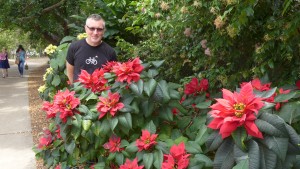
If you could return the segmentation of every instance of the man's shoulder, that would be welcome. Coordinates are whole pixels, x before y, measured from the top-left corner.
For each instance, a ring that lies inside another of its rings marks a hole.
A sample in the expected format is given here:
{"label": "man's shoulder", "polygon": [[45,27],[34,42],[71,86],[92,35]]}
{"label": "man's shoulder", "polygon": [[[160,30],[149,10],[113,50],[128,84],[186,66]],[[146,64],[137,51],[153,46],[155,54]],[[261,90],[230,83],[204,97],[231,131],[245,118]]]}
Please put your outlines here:
{"label": "man's shoulder", "polygon": [[77,47],[82,45],[86,43],[85,39],[80,39],[82,40],[78,40],[71,43],[72,48],[73,47]]}

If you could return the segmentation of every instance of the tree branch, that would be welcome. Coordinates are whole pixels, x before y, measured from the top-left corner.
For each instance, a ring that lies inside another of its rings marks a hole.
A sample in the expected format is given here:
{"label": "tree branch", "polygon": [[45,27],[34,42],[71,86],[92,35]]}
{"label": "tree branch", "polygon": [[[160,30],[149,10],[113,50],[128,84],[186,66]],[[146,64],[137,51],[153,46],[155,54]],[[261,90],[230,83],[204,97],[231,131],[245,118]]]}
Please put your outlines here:
{"label": "tree branch", "polygon": [[[51,11],[61,6],[62,4],[63,6],[63,3],[67,0],[61,0],[61,1],[55,4],[44,9],[40,12],[40,15]],[[37,16],[34,15],[33,15],[26,17],[18,18],[18,20],[22,20],[20,21],[31,19]]]}

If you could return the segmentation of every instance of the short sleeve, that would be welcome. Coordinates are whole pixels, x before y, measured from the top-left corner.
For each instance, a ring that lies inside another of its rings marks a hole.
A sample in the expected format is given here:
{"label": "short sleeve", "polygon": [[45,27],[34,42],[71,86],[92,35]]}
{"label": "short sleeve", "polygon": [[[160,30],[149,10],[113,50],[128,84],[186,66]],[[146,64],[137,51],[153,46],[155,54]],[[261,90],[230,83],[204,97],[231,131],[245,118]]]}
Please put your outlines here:
{"label": "short sleeve", "polygon": [[74,65],[74,54],[75,56],[74,47],[75,49],[74,44],[73,42],[69,47],[67,52],[67,56],[66,59],[69,64]]}

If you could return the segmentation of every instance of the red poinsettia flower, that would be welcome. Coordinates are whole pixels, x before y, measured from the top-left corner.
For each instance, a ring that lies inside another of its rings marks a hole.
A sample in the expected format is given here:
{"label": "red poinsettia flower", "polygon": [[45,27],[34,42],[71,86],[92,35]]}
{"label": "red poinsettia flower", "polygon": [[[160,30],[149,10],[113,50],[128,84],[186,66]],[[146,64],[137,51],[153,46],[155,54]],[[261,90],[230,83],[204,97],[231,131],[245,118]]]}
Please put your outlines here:
{"label": "red poinsettia flower", "polygon": [[130,84],[132,80],[133,81],[137,82],[140,78],[140,74],[143,70],[144,69],[139,58],[135,58],[134,60],[125,62],[126,63],[117,63],[117,64],[113,66],[113,70],[112,71],[116,74],[117,78],[116,81],[123,82],[125,81]]}
{"label": "red poinsettia flower", "polygon": [[109,61],[111,62],[107,62],[102,68],[105,73],[109,73],[112,72],[114,66],[117,65],[118,62],[114,61]]}
{"label": "red poinsettia flower", "polygon": [[296,86],[300,91],[300,80],[297,80],[296,82]]}
{"label": "red poinsettia flower", "polygon": [[139,140],[138,138],[136,141],[136,144],[138,148],[138,151],[147,150],[148,150],[153,146],[157,144],[156,139],[158,135],[156,134],[152,134],[147,130],[142,130],[142,135]]}
{"label": "red poinsettia flower", "polygon": [[55,130],[56,136],[59,140],[60,139],[62,138],[60,134],[60,127],[61,126],[57,125],[57,130]]}
{"label": "red poinsettia flower", "polygon": [[108,98],[104,97],[99,97],[100,102],[97,105],[97,109],[99,113],[100,111],[99,119],[105,116],[108,112],[113,116],[115,116],[116,112],[124,107],[124,104],[119,102],[120,96],[118,93],[113,93],[109,92],[108,94]]}
{"label": "red poinsettia flower", "polygon": [[56,114],[58,110],[55,108],[54,104],[47,101],[46,101],[43,103],[42,110],[46,111],[47,117],[48,118],[55,118]]}
{"label": "red poinsettia flower", "polygon": [[99,92],[110,89],[109,88],[109,86],[107,84],[107,79],[104,78],[104,73],[105,73],[103,69],[97,69],[90,75],[86,70],[82,70],[80,75],[79,76],[78,81],[82,83],[87,88],[92,90],[92,92]]}
{"label": "red poinsettia flower", "polygon": [[208,80],[206,79],[202,79],[201,78],[200,83],[197,78],[191,78],[193,79],[189,82],[191,83],[186,84],[185,87],[184,93],[188,95],[192,94],[196,95],[197,94],[208,90],[209,84]]}
{"label": "red poinsettia flower", "polygon": [[53,140],[52,139],[52,135],[50,131],[50,130],[47,129],[42,132],[44,132],[42,137],[40,139],[39,137],[39,142],[38,147],[39,149],[43,149],[50,145],[51,144]]}
{"label": "red poinsettia flower", "polygon": [[189,163],[189,158],[190,154],[187,154],[185,150],[185,146],[183,142],[178,145],[179,146],[173,145],[170,150],[170,154],[166,155],[164,155],[164,161],[162,164],[162,169],[175,169],[173,168],[180,169],[185,169],[188,167]]}
{"label": "red poinsettia flower", "polygon": [[54,97],[53,103],[54,105],[60,113],[60,117],[64,123],[65,122],[67,121],[67,117],[69,117],[73,116],[75,111],[74,109],[80,104],[80,100],[74,96],[75,94],[75,92],[74,91],[70,92],[68,89],[65,91],[58,91],[58,92]]}
{"label": "red poinsettia flower", "polygon": [[62,166],[58,165],[54,168],[57,169],[61,169],[61,167]]}
{"label": "red poinsettia flower", "polygon": [[123,148],[120,148],[121,142],[121,138],[116,136],[117,135],[112,135],[109,140],[109,142],[105,143],[103,146],[104,148],[108,150],[112,153],[117,152],[119,152],[123,150]]}
{"label": "red poinsettia flower", "polygon": [[213,129],[220,129],[220,133],[223,139],[231,135],[231,133],[237,129],[237,127],[244,126],[248,134],[255,137],[263,138],[262,133],[258,129],[254,122],[256,119],[255,113],[257,114],[259,110],[263,107],[264,103],[263,104],[262,98],[257,98],[253,93],[253,89],[251,83],[247,83],[241,88],[240,93],[235,92],[233,93],[228,90],[224,89],[222,90],[223,94],[223,99],[216,99],[218,102],[209,107],[213,109],[209,112],[214,119],[211,122],[208,126]]}
{"label": "red poinsettia flower", "polygon": [[[251,82],[253,89],[260,91],[265,91],[270,90],[271,83],[268,83],[264,84],[259,80],[261,79],[256,78],[251,81]],[[241,82],[241,87],[242,87],[248,83],[249,82],[243,82],[242,84]]]}
{"label": "red poinsettia flower", "polygon": [[121,169],[143,169],[144,168],[143,164],[142,166],[138,166],[138,161],[136,157],[133,161],[131,161],[128,159],[127,158],[125,164],[121,165],[120,168]]}

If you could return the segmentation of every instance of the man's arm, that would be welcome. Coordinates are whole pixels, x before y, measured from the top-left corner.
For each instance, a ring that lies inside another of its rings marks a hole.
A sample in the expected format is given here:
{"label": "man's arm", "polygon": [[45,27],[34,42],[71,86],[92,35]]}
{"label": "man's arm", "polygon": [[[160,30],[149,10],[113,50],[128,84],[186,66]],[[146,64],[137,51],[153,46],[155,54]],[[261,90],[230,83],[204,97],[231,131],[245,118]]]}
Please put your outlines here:
{"label": "man's arm", "polygon": [[74,69],[74,66],[70,64],[67,62],[66,63],[67,75],[71,85],[72,84],[73,84]]}

